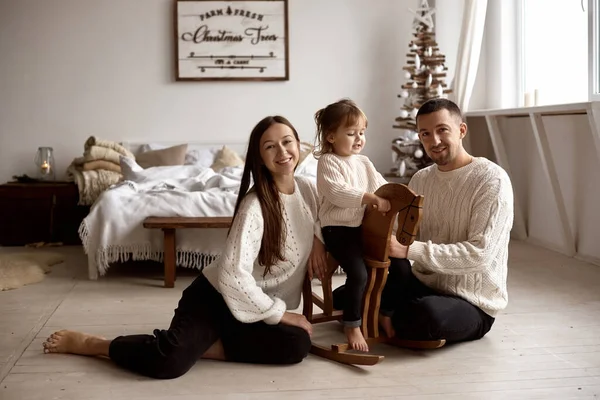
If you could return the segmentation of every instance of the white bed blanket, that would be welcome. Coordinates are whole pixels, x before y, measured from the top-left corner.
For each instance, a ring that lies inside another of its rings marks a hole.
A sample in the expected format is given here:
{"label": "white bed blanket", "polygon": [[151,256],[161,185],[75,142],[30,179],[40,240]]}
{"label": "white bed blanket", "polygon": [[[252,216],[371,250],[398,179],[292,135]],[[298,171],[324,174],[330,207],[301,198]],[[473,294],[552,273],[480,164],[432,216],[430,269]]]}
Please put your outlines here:
{"label": "white bed blanket", "polygon": [[[217,174],[210,168],[179,166],[176,167],[163,167],[147,170],[134,180],[128,180],[102,193],[80,226],[80,236],[88,258],[89,278],[93,280],[106,273],[110,263],[127,261],[129,259],[162,261],[163,247],[163,232],[156,229],[145,229],[142,222],[149,216],[177,216],[188,217],[211,216],[232,216],[241,180],[242,168],[227,168]],[[226,238],[227,229],[183,229],[177,231],[177,265],[194,268],[208,264],[219,255]]]}

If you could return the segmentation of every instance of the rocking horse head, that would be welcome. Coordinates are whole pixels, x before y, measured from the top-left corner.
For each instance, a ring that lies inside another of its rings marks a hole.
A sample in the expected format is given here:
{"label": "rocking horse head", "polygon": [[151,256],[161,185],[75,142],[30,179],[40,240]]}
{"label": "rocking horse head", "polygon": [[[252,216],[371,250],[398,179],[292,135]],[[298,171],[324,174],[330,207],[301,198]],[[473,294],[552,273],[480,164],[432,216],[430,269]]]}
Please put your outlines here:
{"label": "rocking horse head", "polygon": [[375,193],[379,196],[388,199],[391,205],[391,210],[384,215],[374,209],[368,209],[363,219],[362,228],[363,247],[366,258],[383,262],[388,261],[389,249],[389,242],[396,218],[398,222],[396,237],[399,243],[406,246],[412,244],[416,238],[423,207],[424,197],[416,194],[405,185],[393,183],[389,183],[379,188]]}

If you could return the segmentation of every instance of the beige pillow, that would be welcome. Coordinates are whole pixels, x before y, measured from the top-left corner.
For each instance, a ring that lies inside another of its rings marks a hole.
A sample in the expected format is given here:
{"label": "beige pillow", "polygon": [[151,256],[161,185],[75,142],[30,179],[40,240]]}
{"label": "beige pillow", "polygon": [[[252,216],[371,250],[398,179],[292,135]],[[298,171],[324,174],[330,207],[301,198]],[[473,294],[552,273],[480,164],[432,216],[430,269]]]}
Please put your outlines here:
{"label": "beige pillow", "polygon": [[179,145],[159,150],[154,150],[142,153],[136,156],[135,162],[143,168],[145,168],[164,166],[184,165],[188,144]]}
{"label": "beige pillow", "polygon": [[226,146],[222,146],[224,147],[217,153],[214,163],[210,167],[216,172],[217,172],[226,167],[244,166],[244,162],[242,158],[234,151]]}

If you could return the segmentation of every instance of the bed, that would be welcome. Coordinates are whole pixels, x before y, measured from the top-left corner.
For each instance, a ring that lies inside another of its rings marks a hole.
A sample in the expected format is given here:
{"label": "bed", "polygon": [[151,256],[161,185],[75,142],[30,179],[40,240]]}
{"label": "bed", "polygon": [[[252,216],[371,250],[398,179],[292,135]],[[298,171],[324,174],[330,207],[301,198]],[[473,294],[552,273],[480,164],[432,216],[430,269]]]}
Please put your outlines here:
{"label": "bed", "polygon": [[[221,168],[214,167],[225,149],[235,152],[241,159],[245,155],[246,145],[242,143],[207,144],[187,143],[184,165],[154,166],[143,168],[134,160],[121,158],[123,181],[111,187],[101,194],[93,205],[87,217],[82,221],[79,232],[88,261],[88,279],[95,280],[106,273],[112,263],[134,260],[144,260],[163,261],[163,239],[161,231],[144,229],[143,222],[146,217],[153,216],[173,217],[232,216],[241,181],[243,165],[225,166]],[[177,234],[177,266],[191,268],[202,268],[219,256],[226,237],[227,229],[186,229]],[[302,144],[300,161],[295,174],[316,180],[316,161],[310,152],[310,145]],[[169,148],[180,143],[145,143],[137,141],[121,143],[137,157],[152,151]]]}

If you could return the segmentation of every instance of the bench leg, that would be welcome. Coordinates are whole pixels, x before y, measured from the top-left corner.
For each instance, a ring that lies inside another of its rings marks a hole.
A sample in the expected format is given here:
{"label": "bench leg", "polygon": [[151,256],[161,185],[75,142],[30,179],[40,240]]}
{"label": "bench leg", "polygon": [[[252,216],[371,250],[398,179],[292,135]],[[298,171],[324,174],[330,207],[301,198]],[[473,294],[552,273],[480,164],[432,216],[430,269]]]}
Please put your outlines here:
{"label": "bench leg", "polygon": [[176,257],[176,244],[175,229],[163,229],[164,237],[164,287],[169,288],[173,288],[175,279]]}

